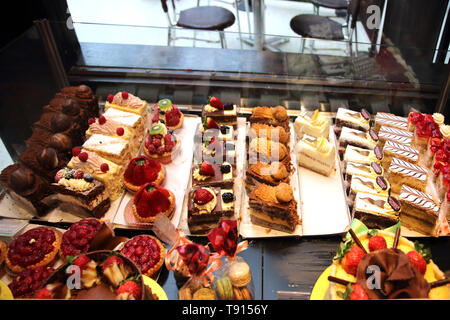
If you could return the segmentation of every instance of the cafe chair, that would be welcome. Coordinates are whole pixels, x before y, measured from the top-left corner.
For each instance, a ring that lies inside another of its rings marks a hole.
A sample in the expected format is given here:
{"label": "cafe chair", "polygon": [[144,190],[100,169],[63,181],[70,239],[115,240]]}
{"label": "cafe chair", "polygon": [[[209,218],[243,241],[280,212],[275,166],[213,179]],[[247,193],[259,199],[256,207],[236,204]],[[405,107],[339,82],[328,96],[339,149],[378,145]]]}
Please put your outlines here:
{"label": "cafe chair", "polygon": [[[222,48],[226,48],[226,44],[224,30],[234,24],[235,20],[234,14],[230,11],[224,8],[217,6],[200,6],[199,1],[197,2],[198,6],[176,12],[175,0],[171,0],[171,9],[174,22],[172,20],[171,15],[169,12],[168,0],[161,0],[162,7],[167,16],[169,26],[168,31],[168,46],[170,46],[172,41],[180,39],[191,39],[197,41],[211,42],[216,43],[220,41]],[[199,39],[195,37],[177,37],[175,34],[177,27],[186,29],[201,30],[218,31],[219,33],[220,40],[214,41],[207,39]]]}
{"label": "cafe chair", "polygon": [[314,14],[319,15],[319,10],[321,7],[330,9],[339,10],[348,10],[348,1],[346,0],[311,0],[312,3],[314,7]]}
{"label": "cafe chair", "polygon": [[[331,19],[332,18],[311,14],[301,14],[292,18],[290,22],[290,27],[294,32],[302,37],[301,42],[301,47],[300,52],[303,53],[305,48],[306,39],[310,39],[314,42],[315,39],[323,40],[338,41],[342,40],[347,42],[349,56],[353,56],[353,35],[355,32],[355,38],[357,41],[356,27],[357,19],[360,8],[360,0],[351,0],[348,7],[347,21],[343,24]],[[312,44],[312,49],[314,52],[314,48]]]}

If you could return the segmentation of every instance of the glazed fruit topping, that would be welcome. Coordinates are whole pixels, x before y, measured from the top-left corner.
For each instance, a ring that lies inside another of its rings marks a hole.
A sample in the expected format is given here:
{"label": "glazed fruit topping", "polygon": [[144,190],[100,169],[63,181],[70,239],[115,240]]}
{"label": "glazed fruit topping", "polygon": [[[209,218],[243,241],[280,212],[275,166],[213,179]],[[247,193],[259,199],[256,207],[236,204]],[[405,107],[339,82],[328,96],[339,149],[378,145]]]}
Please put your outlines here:
{"label": "glazed fruit topping", "polygon": [[53,243],[55,242],[56,238],[54,231],[45,227],[38,227],[28,231],[21,235],[9,245],[8,256],[13,265],[18,265],[24,268],[31,266],[40,262],[44,259],[46,255],[52,252],[54,248]]}
{"label": "glazed fruit topping", "polygon": [[208,103],[213,107],[219,110],[223,110],[224,109],[224,105],[222,103],[219,99],[219,98],[213,96],[209,98]]}
{"label": "glazed fruit topping", "polygon": [[72,264],[77,266],[82,270],[84,270],[89,262],[93,261],[85,255],[81,255],[70,261],[72,259],[68,259],[70,264],[71,262]]}
{"label": "glazed fruit topping", "polygon": [[198,204],[199,205],[203,205],[210,202],[212,199],[213,201],[214,196],[210,191],[202,188],[199,188],[194,192],[193,197],[194,203]]}
{"label": "glazed fruit topping", "polygon": [[50,267],[39,267],[35,268],[26,269],[16,276],[13,280],[9,285],[14,298],[29,298],[33,297],[36,290],[43,285],[43,284],[47,279],[55,270]]}
{"label": "glazed fruit topping", "polygon": [[200,171],[199,173],[204,176],[213,176],[215,175],[215,171],[212,165],[207,161],[203,161],[201,165],[200,166]]}
{"label": "glazed fruit topping", "polygon": [[158,214],[166,211],[170,208],[171,204],[169,198],[170,194],[167,190],[161,187],[155,185],[149,184],[144,184],[136,194],[134,198],[134,203],[136,206],[137,211],[140,216],[145,217],[154,216]]}
{"label": "glazed fruit topping", "polygon": [[146,183],[155,181],[157,179],[158,175],[161,170],[161,164],[156,160],[151,159],[145,156],[141,155],[132,159],[126,169],[125,174],[125,179],[133,184],[137,186],[142,185]]}
{"label": "glazed fruit topping", "polygon": [[424,117],[421,113],[417,112],[414,112],[409,115],[409,119],[413,124],[417,124],[419,122],[423,121]]}
{"label": "glazed fruit topping", "polygon": [[160,246],[154,238],[150,236],[144,235],[139,235],[126,242],[121,252],[123,254],[129,258],[134,262],[140,267],[142,273],[146,273],[153,267],[158,263],[161,258]]}
{"label": "glazed fruit topping", "polygon": [[368,244],[370,252],[374,251],[387,248],[387,244],[385,239],[384,238],[384,237],[377,235],[375,235],[369,239],[369,244]]}
{"label": "glazed fruit topping", "polygon": [[141,289],[137,282],[133,280],[127,280],[117,289],[116,294],[118,299],[121,300],[136,300],[140,299],[141,293]]}
{"label": "glazed fruit topping", "polygon": [[424,259],[418,252],[414,251],[411,251],[406,254],[414,266],[421,274],[425,274],[427,265],[426,261]]}
{"label": "glazed fruit topping", "polygon": [[357,245],[355,244],[349,243],[349,245],[351,245],[349,249],[346,249],[347,252],[346,252],[344,257],[342,261],[342,265],[345,271],[350,274],[355,275],[356,275],[357,268],[360,261],[364,256],[365,254],[363,250]]}
{"label": "glazed fruit topping", "polygon": [[177,107],[173,106],[172,110],[169,111],[165,113],[165,120],[167,125],[170,126],[177,126],[180,121],[181,117],[181,113]]}
{"label": "glazed fruit topping", "polygon": [[339,297],[345,300],[369,300],[369,298],[363,287],[359,284],[355,283],[357,284],[351,284],[347,285],[346,290],[345,292],[339,292],[337,293]]}
{"label": "glazed fruit topping", "polygon": [[61,248],[63,256],[75,256],[87,252],[93,239],[94,239],[101,227],[102,226],[101,222],[96,219],[84,219],[75,223],[63,234]]}
{"label": "glazed fruit topping", "polygon": [[113,255],[109,257],[102,263],[102,272],[106,272],[105,271],[107,268],[116,264],[119,265],[123,265],[124,263],[123,259],[121,257],[114,255]]}

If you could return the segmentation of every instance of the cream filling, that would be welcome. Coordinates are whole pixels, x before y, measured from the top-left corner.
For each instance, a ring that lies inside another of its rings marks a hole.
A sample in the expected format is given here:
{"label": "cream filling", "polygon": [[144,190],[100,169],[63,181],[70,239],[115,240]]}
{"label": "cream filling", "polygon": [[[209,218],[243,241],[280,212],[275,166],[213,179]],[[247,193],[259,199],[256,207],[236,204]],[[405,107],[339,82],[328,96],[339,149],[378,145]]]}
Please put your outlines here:
{"label": "cream filling", "polygon": [[81,191],[85,191],[93,188],[94,187],[94,183],[88,182],[83,179],[67,179],[63,178],[58,181],[58,184],[74,190]]}
{"label": "cream filling", "polygon": [[96,151],[115,156],[120,156],[127,152],[129,148],[128,142],[122,139],[117,138],[103,135],[99,134],[94,134],[83,144],[83,148],[86,148],[87,150]]}
{"label": "cream filling", "polygon": [[[336,117],[336,119],[338,119],[346,122],[355,123],[368,130],[369,128],[369,121],[365,120],[360,113],[355,111],[343,108],[339,108]],[[359,115],[359,117],[358,118],[351,116],[354,115]]]}
{"label": "cream filling", "polygon": [[[398,213],[394,210],[392,208],[389,204],[386,197],[378,197],[371,194],[363,193],[357,193],[354,204],[354,210],[359,211],[391,217],[394,216],[398,216]],[[363,200],[367,198],[372,199],[376,201],[384,201],[384,206],[382,208],[365,200]]]}
{"label": "cream filling", "polygon": [[204,110],[209,113],[219,111],[217,110],[219,109],[215,108],[209,104],[207,104],[206,106],[205,104]]}
{"label": "cream filling", "polygon": [[213,211],[217,204],[217,198],[215,193],[213,189],[209,188],[201,188],[206,190],[209,192],[213,195],[213,199],[209,202],[205,204],[201,205],[194,202],[194,207],[198,210],[200,214],[207,213],[209,213]]}
{"label": "cream filling", "polygon": [[[360,163],[366,164],[370,164],[371,162],[375,162],[379,163],[381,161],[377,159],[377,158],[372,150],[369,150],[356,147],[349,145],[348,145],[345,152],[344,159],[346,161]],[[364,154],[367,153],[367,155]]]}
{"label": "cream filling", "polygon": [[311,119],[306,113],[303,113],[297,117],[294,123],[294,129],[297,134],[306,133],[304,134],[310,135],[314,137],[318,137],[323,136],[328,137],[329,127],[329,120],[323,116],[319,113],[315,113],[316,117],[314,119],[314,115]]}
{"label": "cream filling", "polygon": [[440,130],[442,134],[445,139],[449,139],[450,137],[450,125],[441,125],[440,128]]}
{"label": "cream filling", "polygon": [[[386,181],[387,188],[384,190],[378,185],[375,179],[368,178],[361,176],[353,176],[351,182],[351,189],[355,194],[359,192],[364,192],[387,197],[389,194],[389,183]],[[364,184],[365,183],[363,182],[368,183],[373,185],[373,188]]]}
{"label": "cream filling", "polygon": [[193,173],[193,175],[194,179],[200,181],[204,181],[212,177],[210,176],[205,176],[200,174],[200,168],[196,168]]}

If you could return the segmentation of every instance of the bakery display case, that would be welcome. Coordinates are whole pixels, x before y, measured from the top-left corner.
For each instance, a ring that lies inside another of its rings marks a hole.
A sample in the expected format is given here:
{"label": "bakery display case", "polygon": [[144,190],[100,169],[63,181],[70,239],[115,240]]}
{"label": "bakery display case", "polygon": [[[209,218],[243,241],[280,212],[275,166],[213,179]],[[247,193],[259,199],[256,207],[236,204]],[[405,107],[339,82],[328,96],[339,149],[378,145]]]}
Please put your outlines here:
{"label": "bakery display case", "polygon": [[[388,10],[382,36],[363,24],[365,13],[356,14],[366,38],[328,40],[306,36],[210,29],[192,35],[213,38],[219,31],[221,48],[213,45],[174,45],[182,28],[67,21],[67,13],[58,12],[36,22],[0,52],[0,65],[6,76],[1,82],[0,136],[11,159],[0,173],[0,297],[25,299],[218,300],[331,299],[449,299],[450,193],[449,186],[450,138],[448,91],[450,83],[445,35],[437,48],[428,46],[421,38],[409,43],[398,40],[398,29],[406,27],[401,23],[393,24]],[[408,274],[402,285],[394,280],[389,292],[366,288],[366,266],[377,264],[387,275]],[[73,268],[80,272],[81,287],[73,288],[64,283]],[[154,41],[156,34],[165,34],[169,43]],[[258,2],[253,0],[255,19],[260,19]],[[33,281],[24,281],[34,269],[37,275]],[[226,271],[220,271],[220,260],[227,259]],[[277,48],[271,40],[274,35],[282,40]],[[406,265],[397,271],[396,262]],[[288,42],[290,49],[279,49]]]}

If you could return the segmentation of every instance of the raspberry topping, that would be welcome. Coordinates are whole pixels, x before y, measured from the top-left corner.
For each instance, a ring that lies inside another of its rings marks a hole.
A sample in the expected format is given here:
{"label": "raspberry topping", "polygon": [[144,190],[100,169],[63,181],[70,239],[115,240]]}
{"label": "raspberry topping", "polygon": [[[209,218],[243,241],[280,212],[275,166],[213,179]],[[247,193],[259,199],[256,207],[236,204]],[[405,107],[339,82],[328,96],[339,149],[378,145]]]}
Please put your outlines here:
{"label": "raspberry topping", "polygon": [[109,165],[106,163],[102,163],[100,167],[101,171],[105,173],[109,171]]}
{"label": "raspberry topping", "polygon": [[92,241],[102,226],[101,222],[96,219],[84,219],[75,223],[63,234],[61,248],[63,256],[74,256],[82,253],[86,253],[88,250]]}
{"label": "raspberry topping", "polygon": [[98,119],[99,124],[102,125],[105,123],[106,123],[106,119],[102,114]]}
{"label": "raspberry topping", "polygon": [[181,113],[177,107],[173,106],[172,110],[169,111],[165,113],[165,120],[167,125],[170,126],[175,126],[180,122],[181,114]]}
{"label": "raspberry topping", "polygon": [[151,236],[147,235],[139,235],[126,242],[121,252],[140,267],[142,273],[146,273],[160,261],[161,257],[161,251],[160,246],[156,239]]}
{"label": "raspberry topping", "polygon": [[417,112],[414,112],[409,115],[409,117],[410,121],[414,124],[418,124],[416,123],[423,121],[424,117],[421,113]]}
{"label": "raspberry topping", "polygon": [[81,153],[81,149],[77,147],[74,147],[72,150],[72,154],[75,158],[76,157]]}
{"label": "raspberry topping", "polygon": [[14,297],[15,298],[29,298],[33,297],[35,293],[55,270],[50,267],[38,267],[34,268],[26,269],[13,279],[9,286]]}
{"label": "raspberry topping", "polygon": [[128,100],[128,95],[129,97],[128,92],[123,91],[121,94],[122,94],[122,98],[126,100],[127,98]]}
{"label": "raspberry topping", "polygon": [[88,160],[88,156],[89,157],[87,152],[82,152],[78,155],[79,159],[83,162],[86,162]]}
{"label": "raspberry topping", "polygon": [[95,123],[95,119],[93,118],[89,118],[88,120],[88,124],[91,125],[94,123]]}
{"label": "raspberry topping", "polygon": [[112,103],[114,98],[114,95],[110,94],[109,94],[107,98],[107,101],[110,103]]}
{"label": "raspberry topping", "polygon": [[122,136],[124,135],[124,128],[120,127],[116,129],[116,131],[117,135]]}

